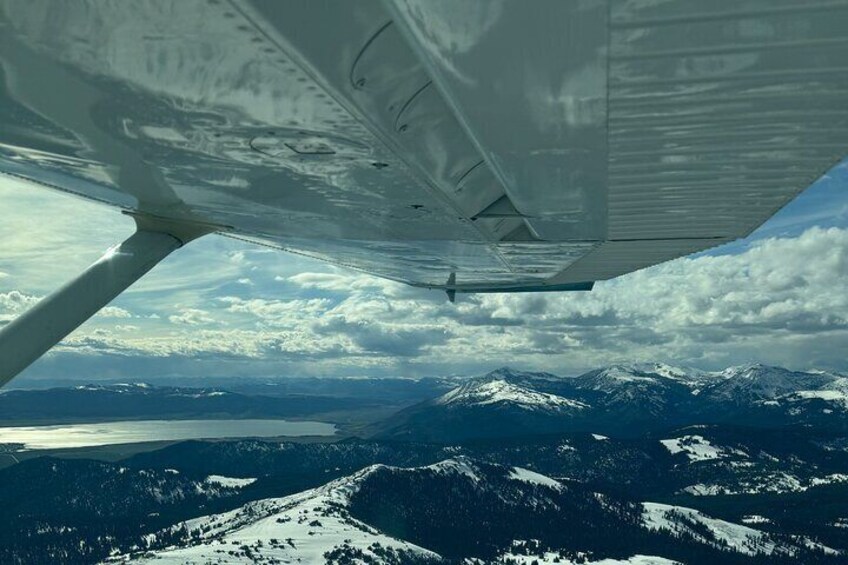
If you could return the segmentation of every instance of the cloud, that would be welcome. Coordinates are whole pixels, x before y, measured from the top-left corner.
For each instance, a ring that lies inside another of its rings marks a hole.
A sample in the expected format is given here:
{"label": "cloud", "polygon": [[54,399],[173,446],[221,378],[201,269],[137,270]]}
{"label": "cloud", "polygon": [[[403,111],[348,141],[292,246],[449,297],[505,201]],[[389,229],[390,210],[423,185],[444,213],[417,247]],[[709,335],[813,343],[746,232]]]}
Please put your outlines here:
{"label": "cloud", "polygon": [[10,313],[17,314],[29,308],[37,303],[40,297],[24,293],[16,290],[0,293],[0,308],[6,313]]}
{"label": "cloud", "polygon": [[210,324],[215,322],[215,319],[211,317],[207,311],[199,309],[190,308],[186,309],[182,309],[179,314],[172,315],[168,317],[169,321],[175,324],[180,324],[193,326],[196,325]]}
{"label": "cloud", "polygon": [[[652,328],[668,332],[706,326],[735,330],[756,328],[765,329],[790,329],[792,325],[802,325],[810,330],[845,329],[848,316],[848,230],[812,228],[797,238],[772,238],[755,243],[746,251],[737,255],[707,256],[680,259],[600,284],[594,292],[550,303],[541,321],[560,320],[590,316],[608,317],[626,325],[648,322]],[[502,307],[513,311],[520,307],[507,298]]]}
{"label": "cloud", "polygon": [[202,326],[203,331],[112,333],[108,335],[88,335],[66,345],[90,352],[101,350],[121,355],[191,357],[202,360],[240,359],[254,368],[262,361],[264,369],[312,360],[307,370],[342,374],[360,371],[390,373],[401,369],[416,374],[431,372],[476,371],[505,363],[566,373],[618,361],[663,360],[711,368],[742,362],[761,360],[799,367],[822,366],[845,368],[844,348],[848,343],[848,230],[811,228],[798,237],[760,239],[738,254],[684,258],[598,284],[593,292],[579,293],[461,295],[457,304],[449,304],[442,293],[415,289],[354,272],[307,272],[285,277],[283,282],[294,290],[322,292],[321,297],[282,299],[225,295],[204,302],[204,308],[183,308],[168,319],[179,326]]}
{"label": "cloud", "polygon": [[115,306],[106,306],[99,311],[97,315],[101,317],[110,318],[130,318],[134,316],[127,310],[123,308]]}
{"label": "cloud", "polygon": [[262,299],[244,299],[233,296],[226,296],[216,299],[225,305],[228,312],[249,314],[267,324],[276,325],[291,326],[294,321],[308,317],[313,318],[319,315],[328,309],[333,302],[329,299],[282,300]]}
{"label": "cloud", "polygon": [[304,289],[309,289],[348,293],[352,292],[361,293],[369,293],[395,297],[407,297],[421,294],[421,290],[401,283],[364,274],[347,271],[338,271],[334,273],[305,272],[286,277],[277,277],[277,281],[284,281]]}
{"label": "cloud", "polygon": [[[420,289],[221,237],[210,236],[181,249],[68,338],[43,361],[35,364],[27,374],[95,378],[124,371],[140,377],[170,374],[226,375],[344,375],[475,373],[504,364],[568,373],[614,362],[659,360],[711,368],[755,360],[797,367],[848,368],[848,226],[800,228],[793,220],[820,217],[824,204],[812,196],[797,214],[758,232],[757,238],[599,283],[593,292],[459,295],[456,304],[449,304],[443,292]],[[11,191],[8,198],[19,210],[10,224],[0,225],[4,245],[0,281],[0,324],[16,316],[97,258],[108,246],[126,236],[126,219],[116,220],[103,208],[46,193]],[[61,238],[32,218],[30,210],[47,210],[60,221]],[[844,217],[844,207],[837,206],[836,219]]]}

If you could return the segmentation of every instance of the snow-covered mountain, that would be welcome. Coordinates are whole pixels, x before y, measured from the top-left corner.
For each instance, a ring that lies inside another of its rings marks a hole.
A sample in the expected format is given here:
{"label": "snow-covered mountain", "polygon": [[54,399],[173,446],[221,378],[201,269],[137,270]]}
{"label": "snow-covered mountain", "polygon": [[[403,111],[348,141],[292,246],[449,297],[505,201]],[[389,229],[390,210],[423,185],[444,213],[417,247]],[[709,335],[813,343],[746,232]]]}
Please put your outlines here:
{"label": "snow-covered mountain", "polygon": [[743,404],[774,400],[786,395],[802,391],[825,390],[838,379],[832,375],[824,373],[802,372],[760,364],[751,364],[727,368],[718,374],[721,380],[704,391],[704,397],[711,400],[736,404]]}
{"label": "snow-covered mountain", "polygon": [[[383,466],[375,465],[349,476],[331,482],[324,486],[287,497],[255,501],[233,511],[189,520],[157,535],[147,536],[144,541],[148,547],[156,547],[162,538],[172,540],[175,533],[185,532],[179,544],[187,547],[168,547],[161,551],[140,553],[133,561],[177,564],[214,562],[223,559],[228,563],[252,563],[274,559],[281,563],[322,563],[330,560],[332,555],[358,556],[382,563],[381,557],[390,555],[410,563],[437,557],[434,553],[410,543],[383,534],[352,516],[349,509],[352,495],[369,475],[379,471]],[[122,562],[130,556],[115,559]]]}
{"label": "snow-covered mountain", "polygon": [[834,373],[793,371],[762,365],[734,367],[713,373],[658,363],[614,365],[594,370],[573,378],[563,378],[547,373],[530,373],[504,368],[461,382],[453,389],[439,397],[410,407],[376,426],[375,436],[445,442],[474,438],[513,436],[578,431],[617,435],[636,435],[685,425],[719,423],[766,427],[800,425],[848,427],[848,378]]}
{"label": "snow-covered mountain", "polygon": [[692,408],[693,413],[710,421],[760,426],[811,426],[824,429],[844,430],[848,424],[848,379],[838,374],[819,371],[794,371],[783,368],[757,364],[726,368],[717,375],[718,381],[703,388]]}
{"label": "snow-covered mountain", "polygon": [[649,384],[656,385],[675,383],[691,388],[695,388],[715,379],[711,374],[695,369],[689,369],[677,367],[661,363],[639,363],[635,364],[618,364],[594,370],[577,377],[574,381],[577,387],[610,393],[615,392],[624,387]]}
{"label": "snow-covered mountain", "polygon": [[375,465],[320,487],[287,497],[256,501],[232,511],[190,520],[148,537],[133,554],[113,557],[112,561],[166,564],[203,563],[359,563],[384,564],[451,563],[532,563],[594,563],[621,552],[610,543],[609,532],[615,531],[617,542],[628,541],[655,554],[608,561],[602,563],[670,563],[697,549],[705,558],[719,562],[728,557],[782,555],[802,559],[812,550],[835,556],[836,551],[803,537],[771,534],[746,525],[719,520],[689,508],[652,503],[635,504],[571,483],[567,484],[526,469],[485,463],[459,456],[426,467],[402,468]]}
{"label": "snow-covered mountain", "polygon": [[615,421],[642,421],[664,417],[674,412],[676,408],[691,402],[692,393],[698,393],[704,385],[714,379],[709,375],[699,371],[683,369],[659,363],[628,365],[615,365],[588,372],[573,379],[570,383],[592,404],[597,407],[597,418],[611,418]]}
{"label": "snow-covered mountain", "polygon": [[591,410],[589,403],[571,394],[575,391],[562,379],[546,373],[526,373],[503,368],[485,375],[467,380],[441,396],[412,406],[377,424],[374,433],[380,437],[400,439],[422,439],[430,441],[451,441],[476,438],[515,436],[540,433],[556,433],[568,429],[569,425]]}
{"label": "snow-covered mountain", "polygon": [[435,404],[446,406],[512,406],[525,410],[532,410],[554,412],[570,412],[587,408],[587,405],[579,401],[554,394],[539,391],[511,382],[521,378],[521,375],[512,374],[507,370],[502,369],[489,374],[482,378],[471,380],[452,390],[435,400]]}

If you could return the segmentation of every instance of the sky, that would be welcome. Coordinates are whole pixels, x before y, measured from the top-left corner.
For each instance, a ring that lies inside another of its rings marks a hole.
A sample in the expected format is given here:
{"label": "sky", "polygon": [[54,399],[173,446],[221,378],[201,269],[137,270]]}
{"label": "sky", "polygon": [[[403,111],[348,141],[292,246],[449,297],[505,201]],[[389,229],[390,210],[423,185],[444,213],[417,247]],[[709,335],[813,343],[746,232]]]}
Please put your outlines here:
{"label": "sky", "polygon": [[[19,388],[45,382],[219,377],[382,376],[475,375],[503,365],[567,375],[614,363],[657,361],[712,370],[754,361],[800,369],[848,369],[848,160],[834,168],[748,238],[712,250],[602,282],[590,293],[553,293],[461,295],[450,305],[443,292],[418,289],[220,236],[206,236],[177,251],[13,382]],[[2,177],[0,181],[0,325],[8,321],[94,262],[106,249],[132,234],[133,222],[114,209]]]}

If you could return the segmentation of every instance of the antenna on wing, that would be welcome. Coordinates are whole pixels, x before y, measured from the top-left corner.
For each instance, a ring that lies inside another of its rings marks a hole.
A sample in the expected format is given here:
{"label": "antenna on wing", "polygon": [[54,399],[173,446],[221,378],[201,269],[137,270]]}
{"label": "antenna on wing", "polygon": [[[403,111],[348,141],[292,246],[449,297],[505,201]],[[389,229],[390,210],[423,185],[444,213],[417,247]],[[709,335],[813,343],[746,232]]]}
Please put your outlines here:
{"label": "antenna on wing", "polygon": [[450,303],[455,303],[456,289],[455,287],[456,283],[456,273],[452,271],[446,284],[446,292],[448,299]]}

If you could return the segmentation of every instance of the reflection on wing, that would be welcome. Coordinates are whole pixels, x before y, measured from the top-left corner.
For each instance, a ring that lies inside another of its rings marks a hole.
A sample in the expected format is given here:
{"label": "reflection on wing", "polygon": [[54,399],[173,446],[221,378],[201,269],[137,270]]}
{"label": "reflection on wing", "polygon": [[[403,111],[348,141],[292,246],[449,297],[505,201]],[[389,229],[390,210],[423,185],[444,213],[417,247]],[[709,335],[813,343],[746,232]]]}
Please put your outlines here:
{"label": "reflection on wing", "polygon": [[643,2],[631,0],[460,2],[421,0],[318,2],[152,0],[143,2],[0,0],[0,171],[156,218],[215,226],[218,232],[267,244],[416,285],[465,291],[573,289],[745,236],[844,155],[848,134],[846,106],[848,2],[739,0]]}

